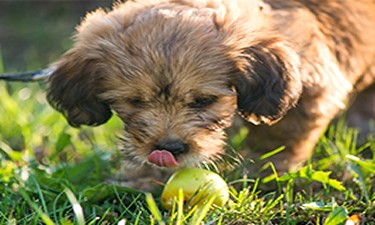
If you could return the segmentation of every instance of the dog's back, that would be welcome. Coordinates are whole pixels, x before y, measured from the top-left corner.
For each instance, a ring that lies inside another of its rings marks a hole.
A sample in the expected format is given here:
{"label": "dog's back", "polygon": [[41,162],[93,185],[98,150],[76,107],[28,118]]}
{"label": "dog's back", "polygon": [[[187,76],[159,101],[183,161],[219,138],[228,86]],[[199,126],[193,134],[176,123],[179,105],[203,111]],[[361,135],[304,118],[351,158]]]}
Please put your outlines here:
{"label": "dog's back", "polygon": [[[375,99],[375,80],[375,1],[364,0],[360,1],[329,1],[313,0],[283,1],[265,0],[266,4],[265,10],[269,15],[274,28],[280,33],[297,53],[300,59],[300,72],[303,85],[303,92],[297,107],[289,111],[280,122],[270,127],[265,125],[258,126],[250,125],[250,134],[247,144],[253,148],[263,150],[272,150],[282,145],[286,146],[286,151],[273,159],[281,171],[291,168],[310,154],[315,144],[330,122],[335,117],[352,103],[353,107],[349,110],[348,117],[349,124],[359,128],[363,139],[371,131],[369,127],[369,120],[375,120]],[[367,99],[364,106],[363,99]]]}
{"label": "dog's back", "polygon": [[[322,61],[329,61],[340,65],[338,68],[351,84],[356,84],[357,88],[361,89],[373,82],[375,75],[374,67],[375,57],[375,1],[370,0],[350,1],[332,1],[310,0],[288,1],[279,1],[267,0],[267,3],[271,5],[276,29],[286,37],[288,41],[294,45],[293,47],[306,62],[305,63],[311,64],[314,57],[317,61],[321,57],[321,64],[325,63]],[[317,80],[325,79],[321,77]]]}

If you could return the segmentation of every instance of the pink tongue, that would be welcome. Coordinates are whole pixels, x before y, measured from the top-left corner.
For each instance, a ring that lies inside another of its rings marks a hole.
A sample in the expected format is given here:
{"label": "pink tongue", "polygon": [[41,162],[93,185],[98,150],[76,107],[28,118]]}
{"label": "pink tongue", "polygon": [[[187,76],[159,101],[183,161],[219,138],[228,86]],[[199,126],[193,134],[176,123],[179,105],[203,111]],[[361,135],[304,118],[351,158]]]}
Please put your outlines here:
{"label": "pink tongue", "polygon": [[178,163],[172,153],[166,150],[155,150],[151,152],[151,153],[148,157],[148,162],[155,164],[161,167],[174,167],[178,166]]}

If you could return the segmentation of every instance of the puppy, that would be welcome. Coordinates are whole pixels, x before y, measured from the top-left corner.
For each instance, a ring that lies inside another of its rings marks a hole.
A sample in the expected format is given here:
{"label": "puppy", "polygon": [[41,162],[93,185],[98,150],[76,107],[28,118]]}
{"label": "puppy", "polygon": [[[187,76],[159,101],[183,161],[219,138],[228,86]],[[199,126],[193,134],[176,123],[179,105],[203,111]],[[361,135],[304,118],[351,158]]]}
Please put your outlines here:
{"label": "puppy", "polygon": [[[332,119],[351,103],[358,106],[362,92],[374,100],[375,92],[375,1],[269,0],[265,1],[251,0],[139,0],[116,4],[110,12],[100,9],[87,15],[77,29],[74,47],[53,64],[54,71],[49,80],[48,99],[52,106],[64,114],[71,126],[78,127],[82,125],[96,126],[104,123],[115,113],[124,123],[124,132],[120,148],[123,154],[127,185],[142,189],[150,189],[150,178],[160,179],[177,168],[194,166],[220,158],[226,143],[225,129],[231,126],[237,113],[247,121],[250,132],[246,141],[246,147],[251,153],[246,157],[254,157],[284,145],[286,150],[270,158],[280,172],[287,171],[308,158],[314,146]],[[367,126],[364,121],[375,118],[375,101],[369,101],[367,106],[361,105],[350,111],[349,119],[352,123]]]}

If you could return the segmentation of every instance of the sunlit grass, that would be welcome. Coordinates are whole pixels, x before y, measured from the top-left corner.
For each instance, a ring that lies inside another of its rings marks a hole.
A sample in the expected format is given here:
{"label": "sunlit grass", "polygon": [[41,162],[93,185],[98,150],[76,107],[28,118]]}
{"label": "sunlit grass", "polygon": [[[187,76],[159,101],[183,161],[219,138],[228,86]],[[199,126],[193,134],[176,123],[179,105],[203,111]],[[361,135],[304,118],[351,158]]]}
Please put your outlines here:
{"label": "sunlit grass", "polygon": [[[207,203],[204,208],[191,208],[180,201],[170,211],[162,209],[159,194],[145,194],[123,187],[108,183],[108,178],[115,173],[120,163],[116,147],[116,136],[121,135],[122,123],[114,117],[102,127],[76,129],[68,126],[64,118],[47,104],[45,97],[45,85],[36,83],[9,83],[0,82],[0,199],[0,224],[120,224],[284,224],[343,224],[350,215],[361,215],[363,223],[372,225],[375,218],[375,196],[374,192],[375,174],[375,158],[364,159],[362,155],[365,151],[375,153],[374,141],[370,140],[362,146],[356,146],[356,131],[346,127],[343,121],[331,126],[316,147],[316,153],[307,165],[299,170],[276,178],[279,188],[273,192],[262,191],[258,186],[262,179],[250,180],[245,177],[231,177],[229,181],[224,177],[231,186],[235,184],[238,189],[231,188],[231,197],[228,204],[219,208]],[[230,142],[238,147],[246,134],[246,129]]]}

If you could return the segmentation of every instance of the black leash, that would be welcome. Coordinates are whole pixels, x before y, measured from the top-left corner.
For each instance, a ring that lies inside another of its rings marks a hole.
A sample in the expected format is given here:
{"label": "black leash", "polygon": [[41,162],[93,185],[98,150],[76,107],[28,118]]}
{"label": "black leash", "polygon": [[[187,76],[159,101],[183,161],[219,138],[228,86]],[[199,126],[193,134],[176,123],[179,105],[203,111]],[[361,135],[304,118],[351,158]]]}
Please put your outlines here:
{"label": "black leash", "polygon": [[29,82],[45,80],[47,78],[54,72],[55,68],[53,67],[48,67],[48,68],[41,70],[37,71],[33,71],[14,73],[7,73],[0,75],[0,80],[10,81]]}

